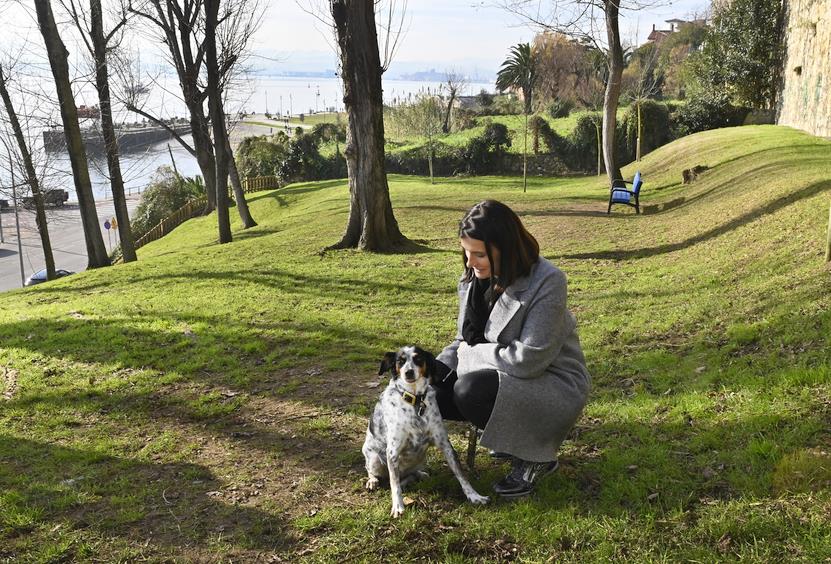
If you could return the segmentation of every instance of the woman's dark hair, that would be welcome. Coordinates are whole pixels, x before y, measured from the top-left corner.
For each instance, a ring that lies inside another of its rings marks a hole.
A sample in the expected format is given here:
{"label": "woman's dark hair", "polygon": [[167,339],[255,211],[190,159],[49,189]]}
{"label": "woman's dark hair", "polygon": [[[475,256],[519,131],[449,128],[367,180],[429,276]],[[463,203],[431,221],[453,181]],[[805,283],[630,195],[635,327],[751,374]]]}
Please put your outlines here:
{"label": "woman's dark hair", "polygon": [[[491,265],[491,279],[493,291],[501,293],[517,279],[529,274],[532,266],[539,258],[539,245],[535,238],[525,229],[516,213],[504,204],[495,200],[486,200],[476,204],[469,210],[460,223],[459,237],[480,240],[484,242],[488,258]],[[495,246],[500,252],[499,277],[494,276],[494,264],[492,250]],[[473,269],[467,267],[466,253],[462,250],[462,257],[465,268],[464,280],[470,282],[474,277]]]}

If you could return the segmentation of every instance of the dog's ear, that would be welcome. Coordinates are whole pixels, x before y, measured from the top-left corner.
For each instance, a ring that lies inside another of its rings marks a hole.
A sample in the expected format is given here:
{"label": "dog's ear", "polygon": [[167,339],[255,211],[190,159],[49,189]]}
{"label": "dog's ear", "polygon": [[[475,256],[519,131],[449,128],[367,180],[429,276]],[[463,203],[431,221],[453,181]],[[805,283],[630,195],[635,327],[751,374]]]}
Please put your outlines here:
{"label": "dog's ear", "polygon": [[386,352],[380,364],[378,375],[381,375],[388,371],[390,371],[394,376],[395,370],[396,352]]}
{"label": "dog's ear", "polygon": [[427,377],[432,381],[434,381],[436,376],[436,360],[433,354],[427,351],[422,351],[421,353],[423,357],[425,362],[426,372]]}

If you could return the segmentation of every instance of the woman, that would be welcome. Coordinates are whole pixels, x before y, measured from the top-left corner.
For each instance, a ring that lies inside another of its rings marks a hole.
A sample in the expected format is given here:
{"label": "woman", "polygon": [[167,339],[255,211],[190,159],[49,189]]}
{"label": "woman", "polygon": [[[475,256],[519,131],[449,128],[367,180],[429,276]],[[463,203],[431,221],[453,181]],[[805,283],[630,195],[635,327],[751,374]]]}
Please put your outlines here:
{"label": "woman", "polygon": [[469,421],[484,430],[480,441],[496,456],[512,456],[512,471],[494,486],[494,491],[507,498],[530,494],[537,479],[557,469],[557,450],[585,406],[590,387],[590,380],[576,330],[576,320],[566,307],[566,277],[561,271],[539,255],[539,245],[510,208],[495,200],[487,200],[473,206],[461,221],[459,234],[465,270],[459,288],[458,334],[453,342],[438,355],[436,364],[441,380],[436,389],[439,406],[444,418]]}

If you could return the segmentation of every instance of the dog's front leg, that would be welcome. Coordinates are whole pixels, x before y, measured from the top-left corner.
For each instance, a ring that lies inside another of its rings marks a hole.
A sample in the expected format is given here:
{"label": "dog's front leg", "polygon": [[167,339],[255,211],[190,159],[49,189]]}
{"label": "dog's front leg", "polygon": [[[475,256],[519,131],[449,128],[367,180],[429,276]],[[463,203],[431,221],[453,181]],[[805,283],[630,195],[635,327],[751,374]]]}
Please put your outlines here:
{"label": "dog's front leg", "polygon": [[442,452],[451,470],[459,482],[468,501],[475,504],[485,504],[489,502],[489,497],[480,495],[469,482],[464,475],[456,452],[445,433],[436,433],[433,438],[435,444]]}
{"label": "dog's front leg", "polygon": [[402,494],[402,490],[399,467],[399,456],[397,450],[397,445],[391,444],[387,446],[387,464],[392,501],[391,516],[396,518],[403,514],[405,508]]}

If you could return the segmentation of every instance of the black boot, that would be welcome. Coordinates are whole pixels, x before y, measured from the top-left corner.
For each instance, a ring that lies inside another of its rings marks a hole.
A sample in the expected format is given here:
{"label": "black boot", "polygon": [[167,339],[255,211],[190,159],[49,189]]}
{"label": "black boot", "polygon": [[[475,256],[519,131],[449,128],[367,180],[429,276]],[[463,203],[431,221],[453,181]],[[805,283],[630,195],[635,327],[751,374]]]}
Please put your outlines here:
{"label": "black boot", "polygon": [[514,457],[512,463],[512,467],[511,471],[508,475],[493,486],[494,491],[502,497],[521,497],[529,494],[533,491],[534,483],[542,477],[555,471],[558,467],[558,461],[540,462],[525,461],[518,458]]}

